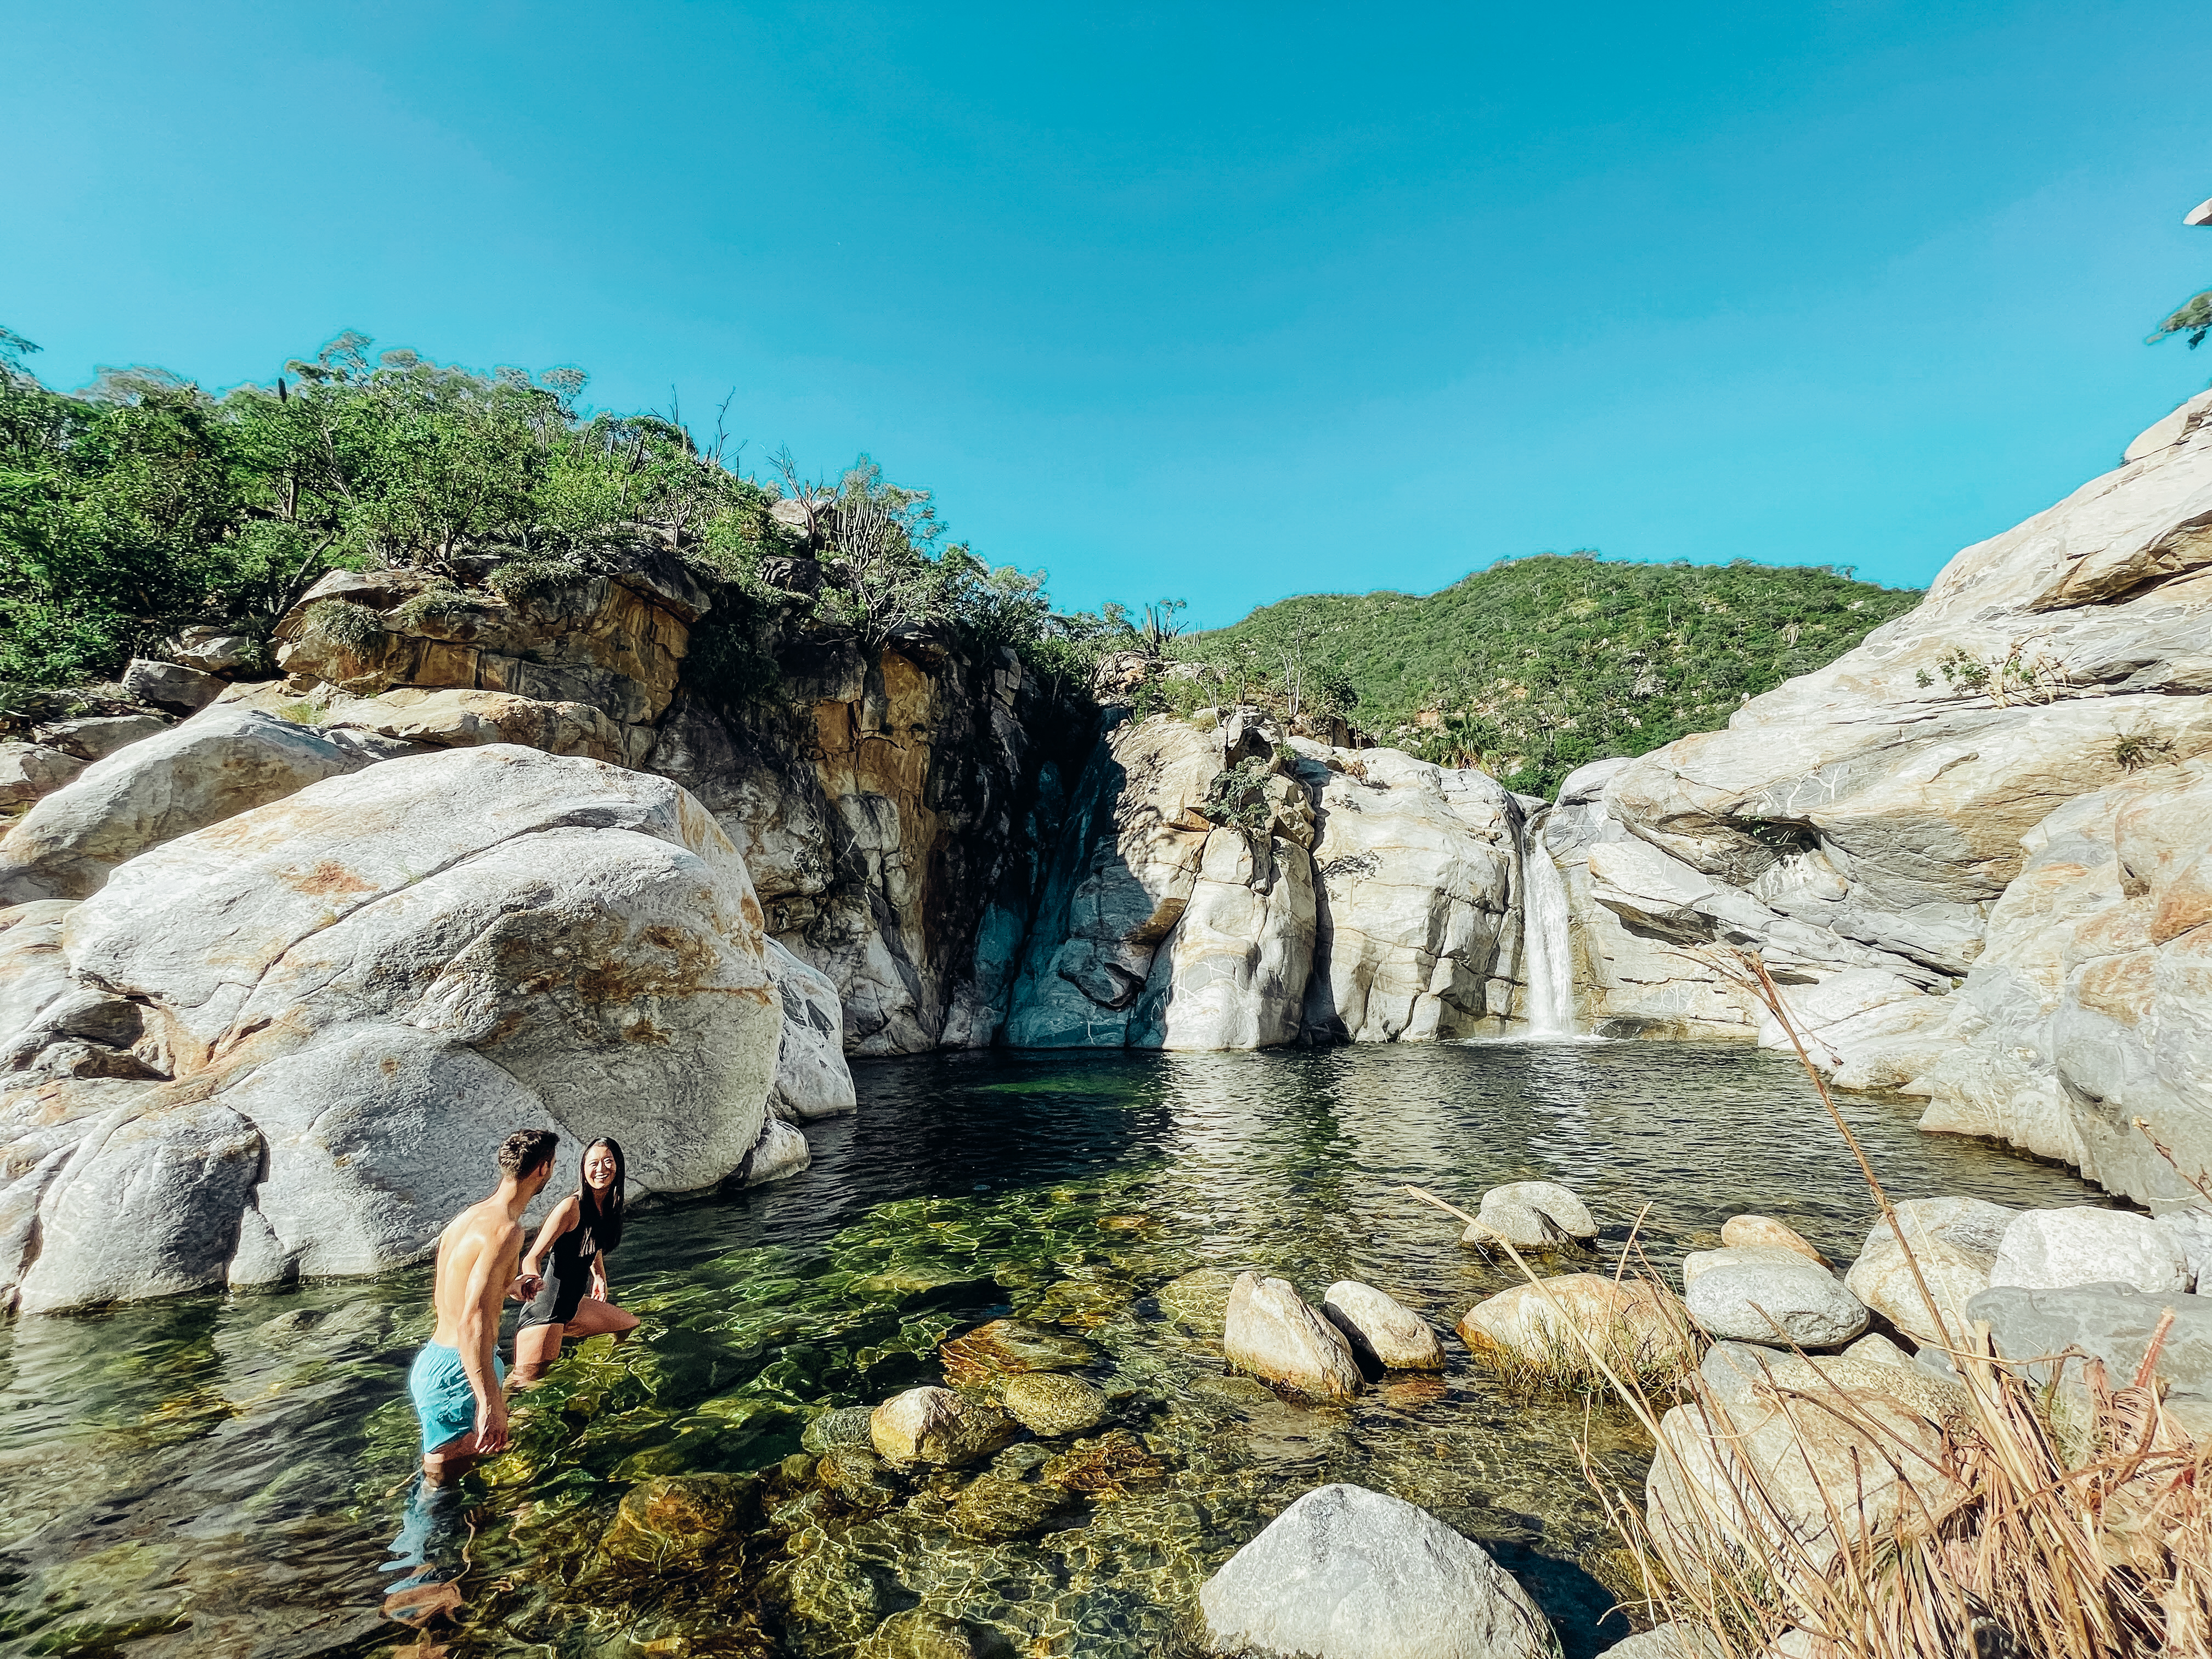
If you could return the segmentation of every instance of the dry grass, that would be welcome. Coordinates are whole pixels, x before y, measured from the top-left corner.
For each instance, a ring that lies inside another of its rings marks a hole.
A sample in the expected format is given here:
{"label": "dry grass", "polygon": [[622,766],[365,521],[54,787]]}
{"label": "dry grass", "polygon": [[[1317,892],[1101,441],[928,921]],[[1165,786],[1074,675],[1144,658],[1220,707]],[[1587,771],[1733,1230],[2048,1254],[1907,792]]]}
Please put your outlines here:
{"label": "dry grass", "polygon": [[[1613,1364],[1601,1341],[1582,1340],[1583,1362],[1638,1417],[1656,1443],[1654,1475],[1669,1499],[1656,1528],[1642,1499],[1609,1485],[1590,1459],[1584,1466],[1642,1579],[1642,1611],[1655,1623],[1676,1620],[1710,1635],[1715,1654],[1734,1659],[2112,1659],[2212,1654],[2212,1447],[2194,1443],[2163,1411],[2154,1340],[2137,1375],[2116,1383],[2090,1360],[2076,1370],[2087,1389],[2056,1427],[2049,1388],[2023,1366],[1996,1356],[1984,1325],[1962,1331],[1945,1322],[1923,1284],[1920,1291],[1965,1386],[1944,1422],[1920,1424],[1814,1373],[1795,1386],[1757,1385],[1756,1412],[1767,1427],[1757,1443],[1707,1378],[1692,1372],[1683,1384],[1694,1435],[1662,1433],[1662,1398],[1632,1368]],[[1885,1216],[1895,1220],[1888,1199],[1801,1045],[1797,1050]],[[1795,1042],[1787,1006],[1755,957],[1744,969]]]}

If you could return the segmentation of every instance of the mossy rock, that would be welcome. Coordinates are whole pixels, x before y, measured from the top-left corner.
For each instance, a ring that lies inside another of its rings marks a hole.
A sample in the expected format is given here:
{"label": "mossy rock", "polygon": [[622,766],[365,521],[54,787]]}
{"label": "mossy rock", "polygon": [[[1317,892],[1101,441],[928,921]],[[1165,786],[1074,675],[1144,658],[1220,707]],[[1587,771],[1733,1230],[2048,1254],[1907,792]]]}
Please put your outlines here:
{"label": "mossy rock", "polygon": [[866,1405],[830,1410],[814,1418],[801,1433],[800,1443],[805,1450],[821,1455],[842,1446],[867,1447],[870,1443],[870,1420],[874,1408]]}
{"label": "mossy rock", "polygon": [[1006,1376],[1032,1372],[1075,1370],[1095,1362],[1098,1352],[1083,1339],[1023,1320],[998,1319],[939,1346],[939,1354],[948,1382],[955,1387],[979,1388],[988,1386]]}
{"label": "mossy rock", "polygon": [[861,1659],[1013,1659],[1017,1650],[1001,1632],[917,1608],[891,1617],[861,1648]]}
{"label": "mossy rock", "polygon": [[1098,1437],[1078,1441],[1068,1451],[1054,1457],[1043,1466],[1040,1478],[1046,1482],[1093,1496],[1120,1496],[1136,1492],[1154,1490],[1164,1484],[1173,1467],[1169,1461],[1152,1452],[1137,1436],[1127,1430],[1115,1430]]}
{"label": "mossy rock", "polygon": [[960,1535],[979,1541],[997,1541],[1030,1535],[1039,1531],[1075,1501],[1075,1493],[1063,1486],[1024,1481],[1005,1474],[987,1472],[961,1490],[951,1506],[951,1523]]}
{"label": "mossy rock", "polygon": [[1031,1433],[1048,1437],[1082,1433],[1097,1426],[1109,1413],[1107,1398],[1098,1389],[1080,1378],[1057,1372],[1033,1372],[1006,1378],[1001,1397],[1007,1410]]}
{"label": "mossy rock", "polygon": [[902,1467],[922,1463],[955,1468],[985,1459],[1018,1437],[1019,1425],[1005,1409],[982,1393],[927,1387],[907,1390],[878,1407],[870,1418],[872,1448],[888,1461]]}
{"label": "mossy rock", "polygon": [[641,1480],[625,1494],[601,1543],[602,1556],[611,1562],[650,1568],[699,1557],[724,1537],[748,1523],[757,1506],[758,1477],[723,1474],[693,1474]]}
{"label": "mossy rock", "polygon": [[871,1510],[886,1508],[901,1500],[905,1492],[881,1457],[864,1447],[841,1444],[824,1453],[815,1468],[815,1478],[821,1486],[854,1508]]}

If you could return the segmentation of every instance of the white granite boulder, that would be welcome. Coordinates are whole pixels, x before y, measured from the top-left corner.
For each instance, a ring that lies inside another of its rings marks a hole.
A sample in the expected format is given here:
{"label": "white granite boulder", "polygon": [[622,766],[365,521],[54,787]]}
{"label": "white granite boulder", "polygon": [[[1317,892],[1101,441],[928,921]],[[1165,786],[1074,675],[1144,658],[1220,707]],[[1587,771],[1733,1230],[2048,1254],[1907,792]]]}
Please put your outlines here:
{"label": "white granite boulder", "polygon": [[1965,1307],[1972,1296],[1987,1288],[2005,1231],[2017,1212],[1963,1196],[1903,1200],[1893,1206],[1928,1290],[1948,1330],[1940,1332],[1919,1290],[1905,1255],[1887,1219],[1877,1221],[1844,1281],[1852,1294],[1920,1344],[1954,1342],[1963,1338]]}
{"label": "white granite boulder", "polygon": [[1364,1381],[1346,1337],[1305,1303],[1289,1282],[1247,1272],[1237,1276],[1225,1312],[1224,1347],[1230,1364],[1261,1380],[1309,1399],[1341,1400],[1358,1393]]}
{"label": "white granite boulder", "polygon": [[1475,1221],[1464,1232],[1462,1242],[1480,1244],[1501,1240],[1522,1249],[1545,1249],[1595,1238],[1599,1228],[1589,1208],[1565,1186],[1548,1182],[1525,1182],[1505,1184],[1485,1193]]}
{"label": "white granite boulder", "polygon": [[1684,1301],[1692,1316],[1713,1337],[1770,1346],[1790,1345],[1814,1349],[1839,1347],[1865,1331],[1869,1310],[1828,1272],[1801,1258],[1794,1265],[1765,1261],[1741,1262],[1712,1267],[1688,1281]]}
{"label": "white granite boulder", "polygon": [[2118,1283],[2149,1294],[2184,1291],[2192,1277],[2186,1255],[2172,1231],[2145,1216],[2100,1207],[2075,1206],[2059,1210],[2027,1210],[2015,1215],[2005,1230],[1990,1273],[1990,1285],[2053,1290],[2100,1283]]}
{"label": "white granite boulder", "polygon": [[115,866],[156,846],[286,796],[312,783],[362,768],[375,757],[318,732],[259,711],[221,708],[132,743],[94,763],[32,806],[0,842],[0,902],[82,897],[98,890]]}
{"label": "white granite boulder", "polygon": [[1199,1590],[1200,1605],[1214,1650],[1289,1659],[1556,1659],[1559,1644],[1548,1621],[1522,1588],[1480,1547],[1415,1505],[1358,1486],[1339,1483],[1305,1493],[1228,1560]]}
{"label": "white granite boulder", "polygon": [[84,769],[87,761],[63,750],[34,743],[11,741],[0,743],[0,809],[25,808],[64,785]]}
{"label": "white granite boulder", "polygon": [[767,965],[781,1001],[783,1022],[775,1083],[769,1103],[773,1114],[788,1122],[802,1122],[855,1110],[858,1095],[844,1051],[842,1008],[836,988],[828,976],[772,939],[766,940]]}
{"label": "white granite boulder", "polygon": [[[151,1080],[112,1085],[101,1121],[73,1118],[64,1165],[40,1178],[34,1248],[18,1273],[24,1307],[62,1307],[224,1282],[371,1272],[418,1259],[456,1208],[489,1187],[497,1141],[519,1127],[562,1130],[562,1187],[586,1140],[605,1133],[623,1142],[634,1194],[708,1188],[744,1167],[761,1139],[783,1019],[744,863],[710,817],[675,784],[592,762],[493,746],[412,758],[334,778],[158,847],[117,867],[100,892],[59,914],[58,958],[18,952],[38,977],[128,1000],[140,1023],[129,1054]],[[45,1121],[86,1091],[85,1079],[44,1083],[30,1065],[0,1079],[0,1128],[13,1137],[5,1170],[55,1150]],[[140,1190],[161,1194],[125,1250],[70,1218]],[[140,1120],[166,1127],[159,1136],[125,1131]]]}
{"label": "white granite boulder", "polygon": [[1329,1286],[1319,1311],[1346,1337],[1356,1353],[1385,1370],[1442,1371],[1447,1364],[1442,1346],[1429,1322],[1383,1292],[1358,1281],[1340,1281]]}

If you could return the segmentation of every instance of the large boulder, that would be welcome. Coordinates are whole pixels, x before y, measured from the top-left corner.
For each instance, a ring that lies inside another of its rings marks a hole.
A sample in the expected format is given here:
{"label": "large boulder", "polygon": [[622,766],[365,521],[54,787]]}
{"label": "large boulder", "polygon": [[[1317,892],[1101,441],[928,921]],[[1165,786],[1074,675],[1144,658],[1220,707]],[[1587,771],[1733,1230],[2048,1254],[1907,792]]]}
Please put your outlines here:
{"label": "large boulder", "polygon": [[60,750],[33,743],[10,741],[0,743],[0,810],[22,809],[64,785],[83,770],[87,761]]}
{"label": "large boulder", "polygon": [[1413,1504],[1354,1486],[1338,1483],[1305,1493],[1228,1560],[1200,1589],[1200,1603],[1214,1651],[1271,1656],[1273,1659],[1557,1659],[1559,1638],[1529,1596],[1482,1549]]}
{"label": "large boulder", "polygon": [[1231,748],[1224,733],[1164,716],[1117,728],[1100,747],[1079,783],[1011,996],[1004,1040],[1016,1047],[1255,1048],[1293,1041],[1312,961],[1315,927],[1311,808],[1291,769],[1257,729]]}
{"label": "large boulder", "polygon": [[1497,1033],[1510,1006],[1516,827],[1520,810],[1502,786],[1478,769],[1439,768],[1390,749],[1340,751],[1294,739],[1302,778],[1316,801],[1316,947],[1303,1017],[1316,1038],[1360,1042],[1447,1039]]}
{"label": "large boulder", "polygon": [[1224,1350],[1231,1365],[1306,1399],[1345,1400],[1358,1393],[1364,1381],[1347,1339],[1335,1327],[1314,1311],[1287,1281],[1247,1272],[1237,1276],[1225,1313]]}
{"label": "large boulder", "polygon": [[1566,812],[1585,867],[1570,878],[1598,1012],[1650,1030],[1743,1034],[1782,1047],[1788,1037],[1729,969],[1729,952],[1756,948],[1778,971],[1796,1027],[1815,1061],[1846,1086],[1902,1088],[1930,1101],[1923,1127],[2002,1136],[2151,1203],[2187,1200],[2186,1184],[2130,1123],[2142,1117],[2189,1172],[2212,1165],[2212,975],[2204,972],[2204,866],[2212,741],[2212,663],[2202,644],[2212,623],[2212,414],[2198,398],[2113,471],[2013,529],[1955,556],[1916,611],[1874,631],[1857,648],[1735,710],[1727,728],[1681,739],[1637,759],[1603,781],[1597,803]]}
{"label": "large boulder", "polygon": [[117,866],[155,847],[295,793],[316,781],[358,769],[376,757],[317,731],[258,710],[217,708],[144,738],[90,765],[68,783],[39,800],[0,842],[0,902],[82,897],[98,890]]}
{"label": "large boulder", "polygon": [[2023,1211],[2007,1224],[1992,1267],[1990,1285],[2049,1290],[2114,1281],[2155,1296],[2185,1291],[2192,1276],[2187,1257],[2172,1231],[2143,1216],[2105,1208],[2077,1206],[2065,1209]]}
{"label": "large boulder", "polygon": [[1988,1287],[2005,1231],[2017,1212],[1962,1196],[1899,1201],[1893,1206],[1911,1252],[1911,1261],[1886,1218],[1876,1223],[1844,1280],[1851,1294],[1918,1343],[1952,1346],[1964,1339],[1966,1306],[1973,1296]]}
{"label": "large boulder", "polygon": [[775,1082],[769,1102],[771,1112],[787,1121],[804,1122],[857,1109],[857,1091],[843,1047],[842,1009],[833,981],[771,939],[766,944],[768,970],[781,1000],[783,1020]]}
{"label": "large boulder", "polygon": [[182,664],[145,659],[133,659],[128,665],[120,681],[123,690],[136,701],[188,714],[196,713],[211,702],[224,690],[224,681],[214,675]]}
{"label": "large boulder", "polygon": [[[140,1021],[130,1053],[150,1073],[84,1125],[38,1194],[35,1253],[20,1275],[24,1307],[62,1307],[224,1281],[374,1271],[420,1258],[451,1215],[488,1188],[496,1143],[514,1128],[542,1124],[563,1131],[562,1188],[584,1142],[604,1133],[623,1142],[634,1193],[696,1190],[738,1171],[761,1139],[783,1021],[743,861],[711,820],[675,785],[599,763],[495,746],[411,758],[333,778],[151,849],[115,869],[101,891],[60,916],[59,958],[70,987],[129,1000]],[[115,1245],[72,1218],[141,1188],[200,1196],[155,1204],[120,1268]],[[40,1124],[90,1085],[42,1082],[35,1054],[14,1090],[0,1077],[0,1123]]]}
{"label": "large boulder", "polygon": [[2112,1388],[2131,1383],[2156,1338],[2160,1339],[2154,1371],[2169,1385],[2171,1401],[2190,1402],[2200,1412],[2212,1411],[2212,1296],[2146,1292],[2118,1283],[2053,1289],[1996,1286],[1971,1299],[1969,1317],[1987,1322],[1999,1351],[2017,1360],[2039,1362],[2036,1368],[2043,1379],[2081,1387],[2081,1361],[2057,1358],[2073,1352],[2103,1364]]}

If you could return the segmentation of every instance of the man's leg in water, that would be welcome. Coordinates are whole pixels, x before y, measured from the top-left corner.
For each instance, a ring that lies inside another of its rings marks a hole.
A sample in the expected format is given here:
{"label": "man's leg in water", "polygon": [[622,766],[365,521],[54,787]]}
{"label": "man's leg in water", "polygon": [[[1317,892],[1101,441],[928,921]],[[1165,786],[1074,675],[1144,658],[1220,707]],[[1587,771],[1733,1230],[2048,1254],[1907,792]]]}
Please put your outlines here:
{"label": "man's leg in water", "polygon": [[556,1322],[524,1326],[517,1330],[514,1340],[516,1387],[528,1387],[540,1381],[559,1356],[565,1328],[572,1330]]}

